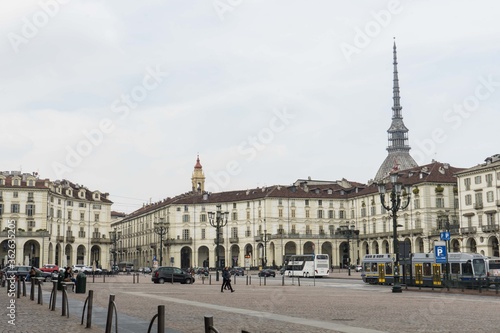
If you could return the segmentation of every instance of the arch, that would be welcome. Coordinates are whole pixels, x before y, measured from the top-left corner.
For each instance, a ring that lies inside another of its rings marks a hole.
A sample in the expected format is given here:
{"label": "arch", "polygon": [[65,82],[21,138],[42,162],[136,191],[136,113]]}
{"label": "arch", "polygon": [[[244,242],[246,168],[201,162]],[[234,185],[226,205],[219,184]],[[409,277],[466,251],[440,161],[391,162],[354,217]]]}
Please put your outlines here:
{"label": "arch", "polygon": [[235,244],[231,246],[230,251],[231,263],[231,267],[240,266],[241,264],[239,258],[240,260],[240,249],[239,245]]}
{"label": "arch", "polygon": [[374,240],[372,243],[371,248],[371,253],[375,254],[379,254],[380,252],[380,247],[378,241]]}
{"label": "arch", "polygon": [[422,237],[417,237],[415,240],[415,248],[414,252],[419,253],[424,253],[424,241]]}
{"label": "arch", "polygon": [[8,243],[8,239],[6,239],[0,243],[0,249],[1,267],[5,267],[5,266],[7,263],[6,259],[8,258],[8,249],[9,251]]}
{"label": "arch", "polygon": [[72,248],[71,244],[67,244],[64,251],[65,255],[66,262],[66,266],[70,266],[74,265],[74,259],[72,255]]}
{"label": "arch", "polygon": [[295,242],[291,241],[290,241],[285,244],[285,256],[294,255],[298,254],[297,253],[297,246]]}
{"label": "arch", "polygon": [[498,257],[500,257],[499,245],[499,241],[497,237],[495,236],[493,236],[488,239],[488,248],[490,253],[488,253],[489,256]]}
{"label": "arch", "polygon": [[466,242],[466,252],[475,253],[477,252],[477,244],[474,238],[468,238]]}
{"label": "arch", "polygon": [[312,254],[316,252],[316,246],[314,242],[310,241],[306,241],[303,246],[303,254]]}
{"label": "arch", "polygon": [[324,242],[321,246],[321,253],[324,254],[328,254],[330,262],[329,265],[330,268],[333,264],[333,247],[331,242],[327,241],[328,242]]}
{"label": "arch", "polygon": [[389,241],[388,240],[383,240],[382,243],[382,253],[387,254],[392,253],[390,252],[390,248]]}
{"label": "arch", "polygon": [[26,265],[37,267],[40,267],[40,243],[35,240],[31,239],[26,242],[25,243],[23,247],[23,257],[22,255],[21,259],[25,266]]}
{"label": "arch", "polygon": [[183,268],[190,268],[194,267],[192,265],[193,260],[192,259],[192,250],[189,246],[185,246],[181,248],[180,253],[181,257],[180,261],[180,267]]}
{"label": "arch", "polygon": [[77,251],[76,264],[85,264],[85,260],[86,248],[84,245],[80,245],[77,247]]}
{"label": "arch", "polygon": [[91,252],[90,265],[99,268],[102,266],[101,259],[101,248],[99,245],[95,245],[91,247]]}
{"label": "arch", "polygon": [[[218,268],[217,267],[221,268],[226,266],[225,249],[225,248],[223,245],[219,244],[218,248],[216,247],[213,254],[214,255],[213,259],[213,263],[215,263],[214,267]],[[218,259],[217,257],[217,251],[219,257]],[[219,258],[219,263],[217,261]]]}

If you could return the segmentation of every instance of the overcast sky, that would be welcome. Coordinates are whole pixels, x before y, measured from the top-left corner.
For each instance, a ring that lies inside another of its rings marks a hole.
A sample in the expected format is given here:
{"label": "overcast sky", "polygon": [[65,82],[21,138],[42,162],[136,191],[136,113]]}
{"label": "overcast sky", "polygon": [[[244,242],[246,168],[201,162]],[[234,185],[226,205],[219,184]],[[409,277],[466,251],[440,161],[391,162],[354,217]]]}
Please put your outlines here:
{"label": "overcast sky", "polygon": [[119,1],[38,0],[34,1],[2,1],[0,5],[0,145],[2,153],[1,170],[37,171],[41,178],[64,179],[110,194],[116,211],[131,212],[149,201],[155,201],[189,191],[196,157],[199,153],[209,191],[215,192],[291,183],[300,177],[327,180],[346,179],[364,183],[373,178],[387,154],[387,133],[392,117],[393,40],[396,36],[404,122],[409,129],[411,153],[419,165],[429,163],[434,159],[458,167],[471,167],[500,152],[498,145],[500,92],[500,3],[496,1],[320,1],[293,0]]}

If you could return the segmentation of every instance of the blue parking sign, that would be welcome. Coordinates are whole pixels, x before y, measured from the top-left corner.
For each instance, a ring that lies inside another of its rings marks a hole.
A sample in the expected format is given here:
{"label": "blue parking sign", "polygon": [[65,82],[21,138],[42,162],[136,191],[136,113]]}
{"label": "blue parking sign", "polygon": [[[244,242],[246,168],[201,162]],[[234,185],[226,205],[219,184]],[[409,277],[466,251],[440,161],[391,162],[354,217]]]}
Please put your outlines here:
{"label": "blue parking sign", "polygon": [[434,250],[435,256],[435,262],[438,263],[446,263],[447,261],[447,250],[445,245],[436,245]]}
{"label": "blue parking sign", "polygon": [[449,241],[450,239],[450,232],[446,231],[445,232],[441,232],[440,235],[440,240],[443,241]]}

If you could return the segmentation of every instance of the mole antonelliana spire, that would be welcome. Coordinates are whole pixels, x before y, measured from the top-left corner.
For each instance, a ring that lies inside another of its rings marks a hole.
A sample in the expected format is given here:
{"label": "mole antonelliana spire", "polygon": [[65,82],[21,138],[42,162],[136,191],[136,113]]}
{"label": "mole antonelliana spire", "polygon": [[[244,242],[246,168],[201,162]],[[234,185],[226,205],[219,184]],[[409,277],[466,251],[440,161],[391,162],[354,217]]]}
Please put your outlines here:
{"label": "mole antonelliana spire", "polygon": [[410,148],[408,141],[408,130],[403,122],[402,111],[402,107],[400,104],[400,94],[397,64],[397,57],[396,44],[394,40],[393,53],[393,63],[394,67],[393,78],[393,105],[392,110],[393,112],[391,126],[387,131],[388,133],[388,148],[387,146],[388,155],[380,167],[376,175],[374,180],[378,181],[386,177],[392,171],[409,169],[418,166],[414,159],[409,155]]}

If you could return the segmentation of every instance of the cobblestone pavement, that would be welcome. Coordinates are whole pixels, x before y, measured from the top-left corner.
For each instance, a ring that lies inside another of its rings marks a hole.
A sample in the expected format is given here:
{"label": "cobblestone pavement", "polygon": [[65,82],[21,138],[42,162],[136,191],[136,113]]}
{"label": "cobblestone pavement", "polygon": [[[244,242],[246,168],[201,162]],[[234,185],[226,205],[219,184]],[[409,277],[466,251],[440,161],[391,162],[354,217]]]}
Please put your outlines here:
{"label": "cobblestone pavement", "polygon": [[[266,284],[255,275],[251,275],[251,284],[247,284],[247,276],[239,277],[233,285],[235,292],[220,292],[220,282],[197,279],[194,285],[166,284],[152,284],[150,276],[139,275],[139,283],[134,283],[132,275],[109,277],[104,284],[101,278],[87,278],[86,294],[69,293],[69,298],[75,303],[83,303],[90,289],[94,291],[94,312],[106,312],[110,295],[114,295],[118,314],[118,332],[147,332],[148,324],[157,311],[158,305],[165,305],[167,332],[204,332],[203,316],[213,316],[215,327],[221,332],[304,332],[338,332],[359,333],[394,332],[500,332],[500,297],[493,292],[457,291],[453,294],[445,291],[411,288],[400,294],[392,294],[390,286],[370,286],[360,282],[360,273],[352,272],[350,277],[344,272],[333,272],[328,279],[302,279],[298,281],[279,277],[266,279]],[[81,313],[72,315],[68,318],[61,317],[60,308],[54,312],[48,311],[48,304],[38,305],[36,301],[29,301],[29,296],[16,300],[17,322],[19,326],[14,330],[4,325],[7,321],[5,309],[9,299],[4,289],[0,291],[0,301],[2,305],[2,332],[29,332],[49,330],[55,332],[69,329],[73,332],[104,332],[104,324],[95,322],[91,331],[79,325]],[[45,284],[43,293],[50,294],[50,284]],[[131,322],[138,324],[132,329]]]}

